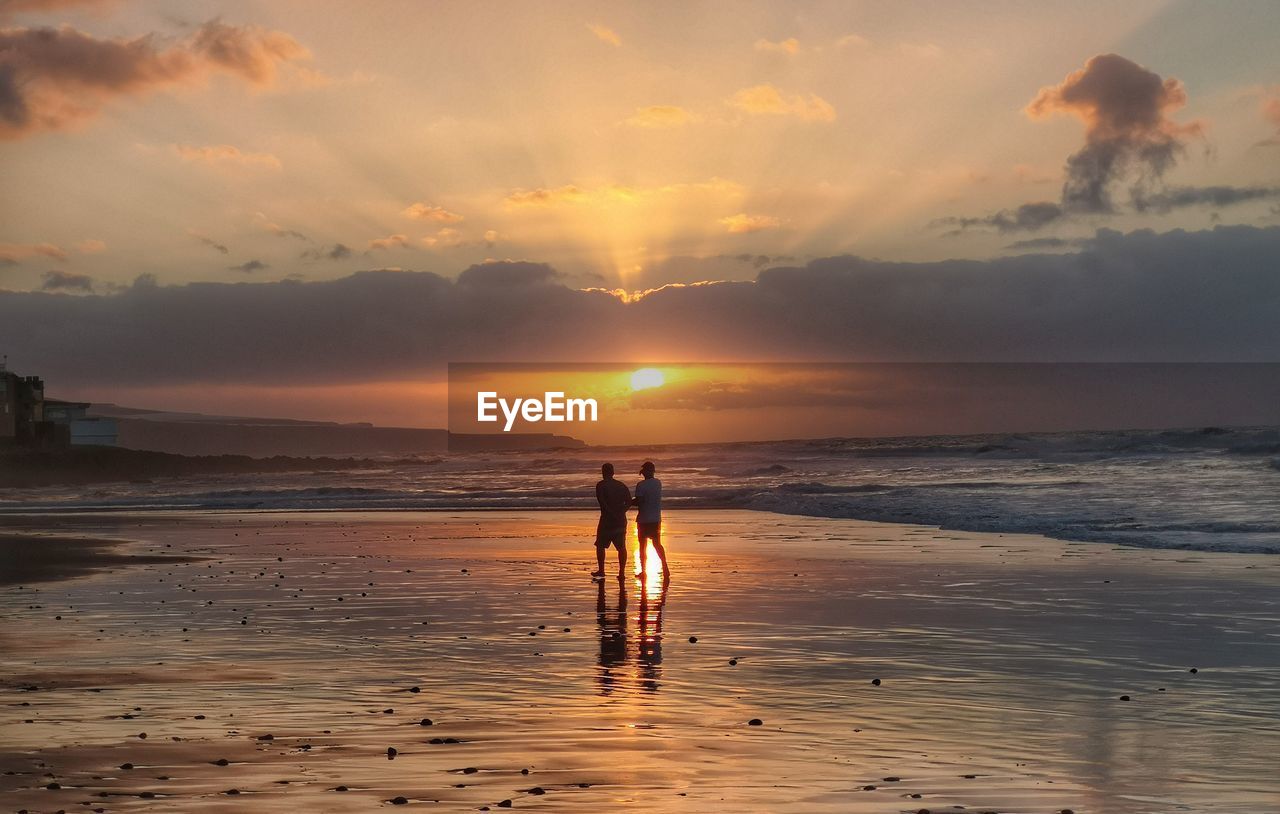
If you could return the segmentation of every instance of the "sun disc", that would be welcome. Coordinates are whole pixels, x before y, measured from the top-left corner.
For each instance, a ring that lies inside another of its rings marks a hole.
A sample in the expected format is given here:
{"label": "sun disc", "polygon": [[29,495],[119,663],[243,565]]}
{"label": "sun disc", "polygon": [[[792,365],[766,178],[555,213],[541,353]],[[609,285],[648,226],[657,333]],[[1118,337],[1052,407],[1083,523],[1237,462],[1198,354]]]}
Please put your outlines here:
{"label": "sun disc", "polygon": [[637,391],[661,386],[665,381],[663,373],[659,370],[654,368],[644,368],[636,370],[632,375],[630,383],[633,391]]}

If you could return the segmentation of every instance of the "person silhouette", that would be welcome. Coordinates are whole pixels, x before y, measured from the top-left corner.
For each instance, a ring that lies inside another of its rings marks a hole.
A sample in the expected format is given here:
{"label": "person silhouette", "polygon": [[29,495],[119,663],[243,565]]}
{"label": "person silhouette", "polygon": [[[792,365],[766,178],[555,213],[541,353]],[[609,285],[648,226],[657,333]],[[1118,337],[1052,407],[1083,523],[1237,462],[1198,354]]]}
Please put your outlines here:
{"label": "person silhouette", "polygon": [[670,572],[666,553],[661,541],[661,508],[662,486],[661,481],[655,477],[656,466],[652,461],[645,461],[639,470],[644,479],[637,483],[632,503],[640,508],[637,515],[638,544],[640,553],[640,569],[639,576],[643,578],[647,572],[647,558],[648,542],[652,544],[661,561],[664,581],[669,578]]}
{"label": "person silhouette", "polygon": [[618,579],[624,579],[627,553],[626,541],[627,531],[627,511],[632,502],[630,492],[624,484],[614,478],[614,466],[610,463],[604,463],[601,468],[602,478],[596,485],[596,496],[600,511],[595,543],[597,556],[597,570],[591,574],[594,579],[604,579],[606,554],[609,545],[613,545],[618,550]]}

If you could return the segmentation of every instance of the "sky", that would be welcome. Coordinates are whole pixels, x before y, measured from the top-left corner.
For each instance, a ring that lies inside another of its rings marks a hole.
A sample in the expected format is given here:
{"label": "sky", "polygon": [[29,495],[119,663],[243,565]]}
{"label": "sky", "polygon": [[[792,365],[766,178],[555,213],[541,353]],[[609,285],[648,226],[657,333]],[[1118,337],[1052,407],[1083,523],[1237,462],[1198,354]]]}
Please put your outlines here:
{"label": "sky", "polygon": [[1264,2],[706,3],[134,2],[130,0],[0,0],[0,348],[15,369],[42,373],[66,397],[211,411],[438,426],[447,361],[1280,361],[1280,5]]}

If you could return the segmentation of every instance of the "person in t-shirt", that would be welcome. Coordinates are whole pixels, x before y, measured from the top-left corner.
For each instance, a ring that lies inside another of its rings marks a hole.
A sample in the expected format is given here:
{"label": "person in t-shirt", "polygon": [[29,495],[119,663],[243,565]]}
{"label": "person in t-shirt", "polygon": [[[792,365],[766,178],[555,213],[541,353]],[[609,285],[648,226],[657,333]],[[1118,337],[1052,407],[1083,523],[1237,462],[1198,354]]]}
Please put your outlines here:
{"label": "person in t-shirt", "polygon": [[604,463],[601,468],[603,478],[596,485],[596,495],[600,510],[596,540],[597,570],[592,574],[593,578],[604,578],[606,553],[608,546],[612,545],[618,550],[618,579],[625,578],[626,557],[627,511],[631,503],[631,494],[625,485],[614,478],[614,466],[610,463]]}
{"label": "person in t-shirt", "polygon": [[635,487],[635,496],[632,502],[639,507],[637,518],[638,542],[640,553],[640,577],[645,576],[647,569],[647,543],[651,542],[661,561],[664,580],[670,573],[665,550],[661,542],[661,481],[654,476],[656,468],[653,462],[645,461],[639,471],[643,478]]}

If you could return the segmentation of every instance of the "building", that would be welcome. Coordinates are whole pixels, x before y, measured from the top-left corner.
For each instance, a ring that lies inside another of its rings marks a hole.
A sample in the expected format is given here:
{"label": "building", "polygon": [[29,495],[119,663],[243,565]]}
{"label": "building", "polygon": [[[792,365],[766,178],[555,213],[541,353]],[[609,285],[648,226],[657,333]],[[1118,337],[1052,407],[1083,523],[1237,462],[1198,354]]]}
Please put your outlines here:
{"label": "building", "polygon": [[73,446],[86,445],[113,446],[117,444],[118,430],[116,419],[87,415],[92,404],[84,402],[69,402],[46,399],[44,403],[44,419],[58,426],[67,426],[69,430],[69,444]]}
{"label": "building", "polygon": [[8,370],[5,362],[0,362],[0,447],[16,447],[40,449],[58,449],[76,445],[115,445],[117,436],[115,419],[88,416],[89,403],[67,402],[45,399],[43,379],[36,376],[21,376]]}

